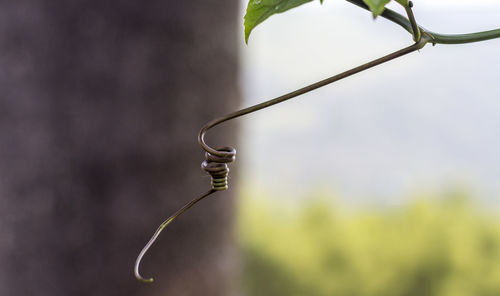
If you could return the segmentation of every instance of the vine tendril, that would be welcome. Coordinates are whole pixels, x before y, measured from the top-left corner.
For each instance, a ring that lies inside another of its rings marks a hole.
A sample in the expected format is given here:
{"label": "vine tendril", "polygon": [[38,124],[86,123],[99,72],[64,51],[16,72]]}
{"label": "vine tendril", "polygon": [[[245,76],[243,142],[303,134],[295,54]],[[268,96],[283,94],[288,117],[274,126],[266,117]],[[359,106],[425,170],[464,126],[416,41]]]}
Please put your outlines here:
{"label": "vine tendril", "polygon": [[276,98],[242,109],[215,119],[207,123],[200,131],[198,137],[198,141],[203,150],[205,150],[205,160],[200,167],[212,177],[211,184],[212,188],[201,196],[194,199],[185,205],[162,223],[160,225],[146,245],[139,254],[135,263],[134,274],[137,279],[143,282],[153,282],[153,278],[147,278],[142,277],[139,271],[139,266],[143,257],[158,237],[165,227],[190,208],[206,197],[218,191],[222,191],[228,189],[228,176],[229,172],[228,163],[235,161],[236,151],[233,147],[228,146],[220,147],[216,149],[206,144],[204,137],[208,130],[222,123],[260,110],[291,99],[314,90],[376,66],[418,50],[424,47],[430,39],[425,35],[415,43],[409,46],[385,56],[346,71]]}
{"label": "vine tendril", "polygon": [[139,271],[139,267],[142,259],[146,253],[158,237],[165,227],[190,208],[195,204],[216,191],[212,189],[205,193],[201,196],[194,199],[185,205],[163,222],[159,226],[149,241],[141,251],[138,256],[135,263],[134,272],[135,277],[140,281],[148,283],[153,282],[153,278],[146,278],[142,277]]}

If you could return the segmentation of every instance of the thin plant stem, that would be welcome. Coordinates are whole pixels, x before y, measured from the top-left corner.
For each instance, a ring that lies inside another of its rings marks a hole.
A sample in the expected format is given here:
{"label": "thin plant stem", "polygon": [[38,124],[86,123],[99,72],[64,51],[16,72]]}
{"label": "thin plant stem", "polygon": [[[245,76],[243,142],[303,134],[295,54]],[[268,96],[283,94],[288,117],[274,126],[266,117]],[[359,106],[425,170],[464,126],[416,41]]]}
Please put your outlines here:
{"label": "thin plant stem", "polygon": [[409,4],[404,7],[406,12],[412,28],[412,32],[413,36],[415,42],[418,42],[420,40],[421,36],[421,32],[416,21],[412,8],[413,7],[413,3],[410,1],[407,3]]}
{"label": "thin plant stem", "polygon": [[[206,144],[204,140],[204,136],[209,129],[221,123],[250,113],[255,112],[274,105],[291,99],[314,90],[376,66],[413,52],[418,50],[424,47],[429,40],[423,37],[420,41],[402,49],[387,55],[351,69],[344,72],[281,96],[253,106],[239,110],[209,122],[200,131],[198,139],[203,149],[209,153],[218,156],[223,156],[229,152],[224,149],[215,149]],[[206,197],[217,191],[215,187],[201,196],[194,199],[180,209],[162,223],[159,226],[149,241],[141,251],[136,260],[134,268],[134,274],[137,279],[143,282],[148,283],[153,282],[153,278],[144,278],[139,271],[139,267],[142,259],[164,229],[168,225],[187,210]]]}
{"label": "thin plant stem", "polygon": [[[419,26],[422,35],[427,36],[432,44],[461,44],[478,42],[483,41],[500,38],[500,28],[491,30],[464,34],[446,34],[436,33]],[[399,25],[411,34],[413,35],[413,30],[411,22],[404,16],[390,9],[386,8],[380,16],[389,20]],[[345,0],[362,8],[369,10],[368,6],[361,0]]]}
{"label": "thin plant stem", "polygon": [[221,117],[215,119],[207,123],[200,131],[198,138],[199,143],[205,151],[215,155],[219,155],[220,151],[216,150],[205,143],[204,136],[209,129],[219,124],[232,119],[267,108],[274,105],[291,99],[330,84],[353,75],[369,69],[376,66],[390,61],[423,48],[427,43],[430,40],[426,38],[421,38],[421,40],[409,46],[380,58],[374,60],[346,71],[299,89],[273,99],[242,109]]}
{"label": "thin plant stem", "polygon": [[146,278],[142,277],[139,271],[139,267],[142,259],[146,253],[156,240],[160,234],[165,228],[168,225],[172,222],[178,217],[201,200],[215,192],[215,190],[211,189],[199,197],[195,198],[185,205],[163,222],[159,226],[149,241],[141,251],[138,256],[135,263],[134,270],[134,274],[137,279],[143,282],[148,283],[153,282],[153,278]]}

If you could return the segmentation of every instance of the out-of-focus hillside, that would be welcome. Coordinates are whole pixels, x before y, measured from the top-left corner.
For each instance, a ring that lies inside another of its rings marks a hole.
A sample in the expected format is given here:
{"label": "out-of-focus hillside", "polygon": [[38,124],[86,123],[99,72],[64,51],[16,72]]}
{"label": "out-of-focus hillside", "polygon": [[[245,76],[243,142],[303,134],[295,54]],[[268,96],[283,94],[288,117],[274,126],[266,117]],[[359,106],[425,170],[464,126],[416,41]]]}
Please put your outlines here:
{"label": "out-of-focus hillside", "polygon": [[326,198],[314,198],[302,208],[295,209],[270,201],[273,197],[259,198],[248,196],[243,198],[240,209],[240,219],[239,231],[245,264],[243,283],[247,296],[303,295],[312,296],[333,296],[337,295],[364,296],[386,295],[397,296],[468,296],[472,295],[483,296],[500,295],[500,223],[498,218],[482,212],[460,195],[451,195],[443,199],[429,196],[404,207],[350,210],[340,204],[333,204]]}

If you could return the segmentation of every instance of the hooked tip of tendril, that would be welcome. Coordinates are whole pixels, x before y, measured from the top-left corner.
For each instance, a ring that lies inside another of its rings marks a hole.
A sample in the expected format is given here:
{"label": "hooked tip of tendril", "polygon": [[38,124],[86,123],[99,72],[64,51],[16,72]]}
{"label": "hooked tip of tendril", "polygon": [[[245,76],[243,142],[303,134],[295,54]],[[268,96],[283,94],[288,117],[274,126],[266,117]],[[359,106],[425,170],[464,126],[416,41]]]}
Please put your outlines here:
{"label": "hooked tip of tendril", "polygon": [[145,278],[140,274],[139,270],[139,266],[143,255],[144,255],[144,251],[141,253],[136,261],[134,268],[134,275],[138,281],[145,283],[151,283],[155,280],[152,278]]}
{"label": "hooked tip of tendril", "polygon": [[152,278],[144,278],[141,274],[140,276],[139,270],[140,258],[136,263],[134,271],[134,275],[138,281],[145,283],[151,283],[155,280]]}
{"label": "hooked tip of tendril", "polygon": [[140,281],[144,283],[151,283],[155,280],[152,278],[146,278],[148,279],[141,277],[143,276],[138,275],[138,277],[136,274],[136,278]]}
{"label": "hooked tip of tendril", "polygon": [[136,278],[140,281],[145,283],[149,283],[153,282],[153,278],[147,278],[149,279],[144,278],[140,275],[139,268],[141,262],[144,256],[152,245],[156,240],[165,227],[190,208],[197,203],[203,199],[216,191],[215,189],[211,189],[200,197],[194,199],[185,205],[166,220],[159,226],[149,241],[144,247],[139,254],[136,260],[134,268],[134,274]]}

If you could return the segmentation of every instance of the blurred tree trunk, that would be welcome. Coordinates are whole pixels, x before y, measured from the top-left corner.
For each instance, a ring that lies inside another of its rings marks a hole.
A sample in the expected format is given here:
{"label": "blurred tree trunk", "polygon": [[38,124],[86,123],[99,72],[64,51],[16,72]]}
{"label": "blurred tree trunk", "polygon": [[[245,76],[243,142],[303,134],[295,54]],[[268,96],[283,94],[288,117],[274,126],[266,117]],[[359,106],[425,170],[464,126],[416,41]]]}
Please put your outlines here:
{"label": "blurred tree trunk", "polygon": [[[237,20],[238,0],[213,1],[197,0],[187,1],[17,0],[0,2],[0,295],[176,295],[233,295],[235,279],[235,260],[232,242],[233,191],[225,192],[204,201],[165,232],[146,257],[141,268],[144,276],[155,276],[155,283],[149,285],[136,282],[132,272],[134,259],[160,222],[184,203],[209,188],[209,178],[199,169],[203,154],[196,141],[197,132],[204,123],[237,107],[237,30],[241,27]],[[213,145],[234,145],[233,123],[207,135]]]}

